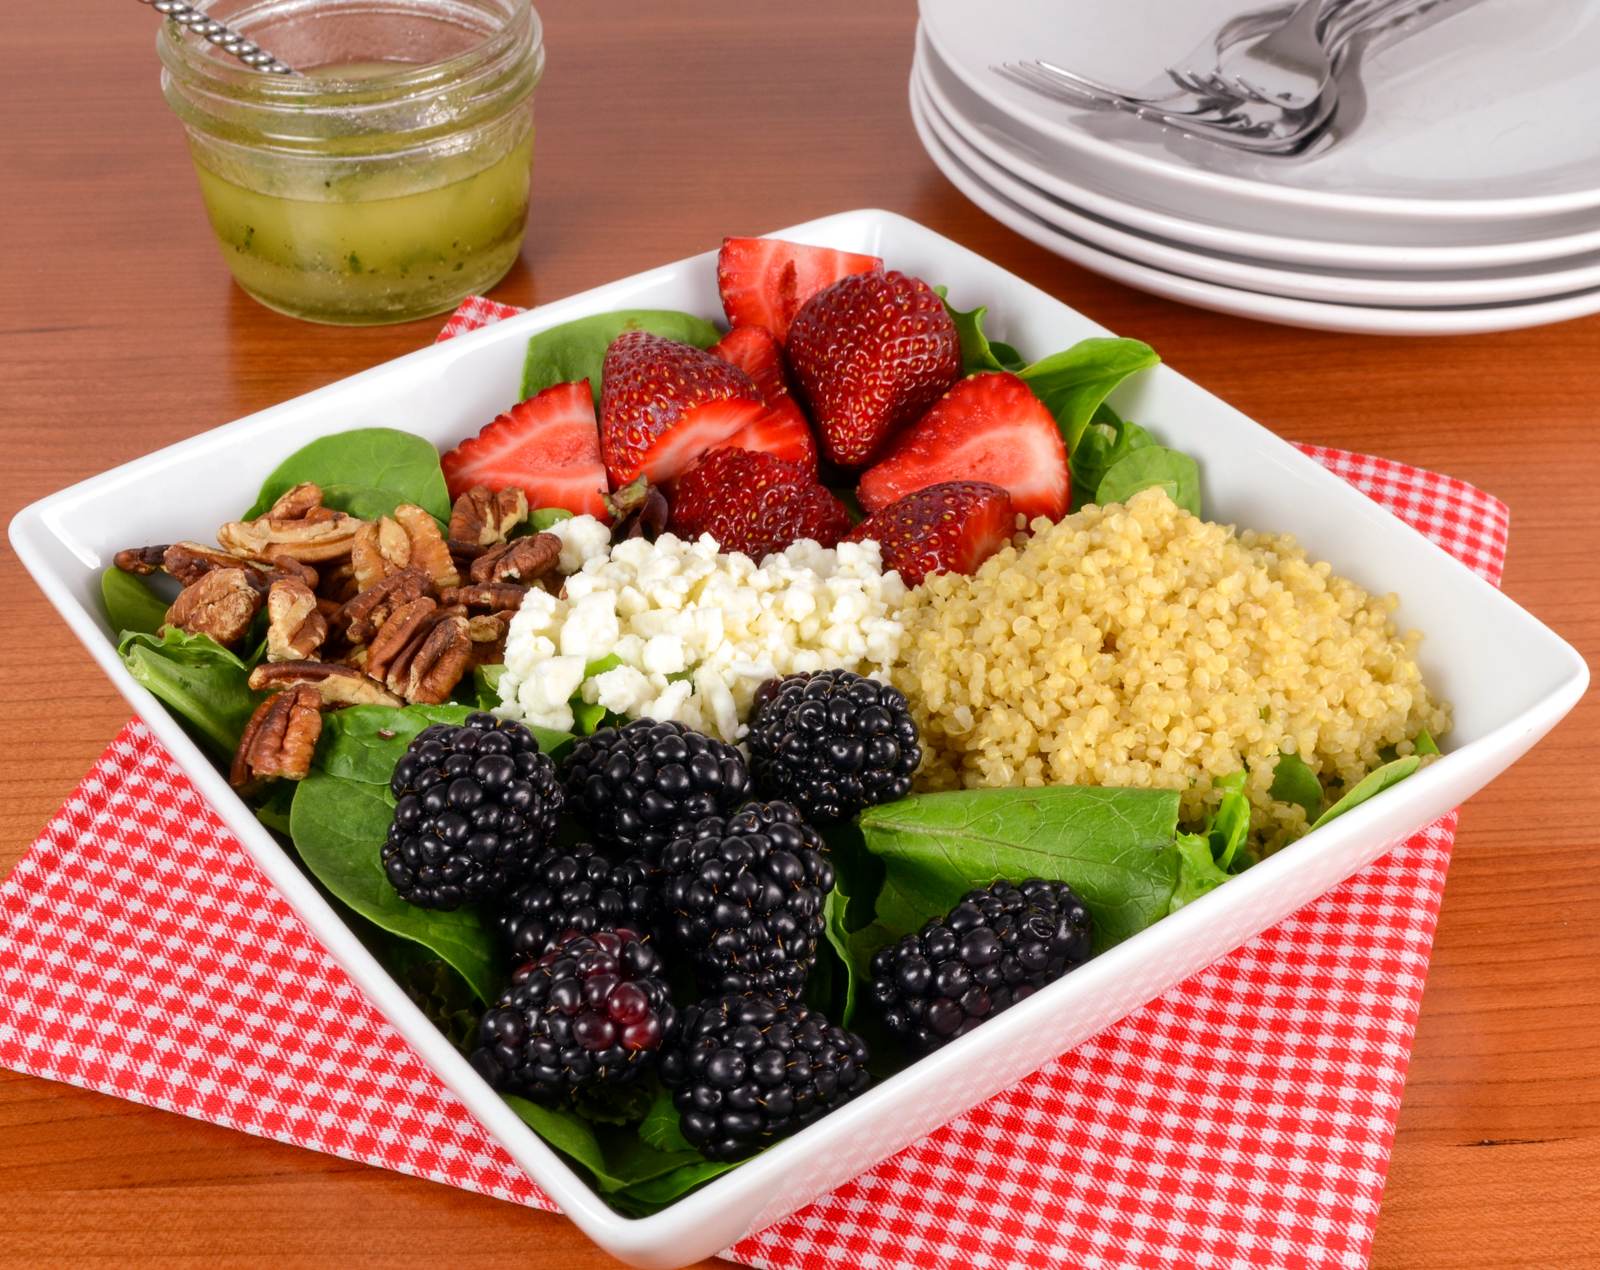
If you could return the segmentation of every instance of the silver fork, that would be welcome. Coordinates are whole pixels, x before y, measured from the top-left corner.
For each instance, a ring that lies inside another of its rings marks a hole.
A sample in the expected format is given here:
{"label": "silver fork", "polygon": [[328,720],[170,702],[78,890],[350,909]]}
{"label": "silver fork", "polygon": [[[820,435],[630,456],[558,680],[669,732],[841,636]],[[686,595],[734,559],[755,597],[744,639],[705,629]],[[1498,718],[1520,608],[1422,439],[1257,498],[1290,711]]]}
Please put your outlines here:
{"label": "silver fork", "polygon": [[[1337,87],[1330,76],[1350,39],[1379,25],[1397,22],[1435,6],[1443,0],[1346,0],[1323,11],[1314,3],[1245,15],[1219,30],[1179,64],[1138,91],[1124,91],[1045,61],[1009,63],[991,69],[1043,95],[1081,105],[1126,111],[1188,133],[1260,153],[1292,153],[1304,148],[1328,123],[1337,104]],[[1274,101],[1238,74],[1230,80],[1220,71],[1191,70],[1193,65],[1227,60],[1229,48],[1289,20],[1303,20],[1308,10],[1319,20],[1321,55],[1330,69],[1311,98],[1298,98],[1286,77],[1278,79],[1276,91],[1285,95]]]}

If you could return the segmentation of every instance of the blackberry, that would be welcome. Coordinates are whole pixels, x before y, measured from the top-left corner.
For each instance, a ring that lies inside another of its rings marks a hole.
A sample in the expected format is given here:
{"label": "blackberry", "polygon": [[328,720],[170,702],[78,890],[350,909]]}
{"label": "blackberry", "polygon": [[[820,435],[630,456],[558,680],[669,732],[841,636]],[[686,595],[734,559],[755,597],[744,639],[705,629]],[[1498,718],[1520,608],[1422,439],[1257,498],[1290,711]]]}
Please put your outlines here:
{"label": "blackberry", "polygon": [[754,784],[760,796],[783,798],[795,804],[807,818],[820,823],[847,819],[865,807],[906,797],[922,755],[917,729],[902,693],[892,687],[844,670],[826,670],[769,680],[758,690],[747,736]]}
{"label": "blackberry", "polygon": [[417,734],[395,766],[389,784],[397,805],[380,858],[389,881],[404,900],[426,908],[449,909],[505,896],[528,871],[554,835],[565,800],[554,765],[525,726],[476,711],[461,725],[433,724]]}
{"label": "blackberry", "polygon": [[707,993],[761,991],[782,995],[801,992],[816,958],[817,944],[824,927],[823,903],[835,880],[821,837],[787,802],[751,803],[729,817],[712,816],[687,827],[661,854],[661,888],[664,934],[691,956],[697,979]]}
{"label": "blackberry", "polygon": [[527,881],[514,892],[495,918],[516,960],[540,957],[569,932],[592,934],[598,930],[624,927],[647,934],[654,930],[655,890],[652,870],[638,860],[615,864],[589,844],[581,842],[569,848],[555,848],[545,851],[532,866]]}
{"label": "blackberry", "polygon": [[735,748],[678,723],[641,719],[618,728],[606,727],[575,744],[562,776],[572,810],[585,822],[592,834],[621,855],[638,855],[653,863],[680,825],[735,808],[747,798],[750,778],[742,754]]}
{"label": "blackberry", "polygon": [[922,1052],[934,1049],[970,1030],[1086,961],[1090,957],[1093,931],[1090,914],[1067,884],[1035,879],[1016,885],[1003,881],[968,892],[945,917],[928,922],[921,930],[878,952],[872,960],[870,992],[891,1031]]}
{"label": "blackberry", "polygon": [[675,1019],[660,957],[636,932],[623,928],[570,937],[514,973],[512,983],[480,1021],[472,1064],[495,1088],[548,1102],[561,1101],[578,1092],[630,1082],[651,1065]]}
{"label": "blackberry", "polygon": [[864,1091],[870,1082],[867,1047],[861,1039],[795,1000],[754,993],[722,995],[687,1008],[661,1056],[661,1075],[680,1114],[680,1129],[689,1142],[711,1160],[735,1160],[799,1129]]}

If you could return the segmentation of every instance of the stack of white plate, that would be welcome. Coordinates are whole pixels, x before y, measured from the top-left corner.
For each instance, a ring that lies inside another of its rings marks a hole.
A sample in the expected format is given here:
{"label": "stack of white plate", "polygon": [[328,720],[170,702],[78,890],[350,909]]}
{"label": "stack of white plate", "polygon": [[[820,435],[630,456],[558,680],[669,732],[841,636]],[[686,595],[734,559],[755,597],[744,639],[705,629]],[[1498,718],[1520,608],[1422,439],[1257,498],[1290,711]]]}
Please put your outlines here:
{"label": "stack of white plate", "polygon": [[1310,155],[1294,158],[1254,156],[1183,136],[1127,115],[1081,109],[1039,96],[994,73],[997,64],[1038,57],[1131,88],[1151,78],[1242,7],[1239,0],[1174,5],[1168,0],[1065,4],[1062,0],[920,0],[921,24],[911,83],[911,109],[920,138],[938,168],[973,202],[1020,234],[1088,268],[1151,292],[1226,313],[1321,329],[1394,334],[1464,333],[1527,327],[1600,311],[1600,2],[1477,0],[1411,34],[1394,32],[1353,47],[1334,133]]}

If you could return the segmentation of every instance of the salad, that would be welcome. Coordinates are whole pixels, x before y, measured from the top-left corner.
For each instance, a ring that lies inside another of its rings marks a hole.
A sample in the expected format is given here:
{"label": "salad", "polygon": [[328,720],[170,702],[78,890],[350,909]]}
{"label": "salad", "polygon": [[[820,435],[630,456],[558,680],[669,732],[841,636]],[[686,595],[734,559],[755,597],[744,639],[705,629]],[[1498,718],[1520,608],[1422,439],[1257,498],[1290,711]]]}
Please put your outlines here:
{"label": "salad", "polygon": [[1106,404],[1114,388],[1158,361],[1138,340],[1093,338],[1035,360],[985,334],[985,316],[874,257],[766,239],[726,239],[717,265],[727,329],[685,312],[598,313],[532,337],[519,401],[444,454],[419,436],[377,427],[330,434],[283,458],[248,509],[201,540],[128,548],[102,578],[104,608],[129,671],[178,717],[397,981],[527,1123],[622,1213],[655,1212],[1411,773],[1435,754],[1449,711],[1427,692],[1390,597],[1371,597],[1283,537],[1204,520],[1198,464]]}

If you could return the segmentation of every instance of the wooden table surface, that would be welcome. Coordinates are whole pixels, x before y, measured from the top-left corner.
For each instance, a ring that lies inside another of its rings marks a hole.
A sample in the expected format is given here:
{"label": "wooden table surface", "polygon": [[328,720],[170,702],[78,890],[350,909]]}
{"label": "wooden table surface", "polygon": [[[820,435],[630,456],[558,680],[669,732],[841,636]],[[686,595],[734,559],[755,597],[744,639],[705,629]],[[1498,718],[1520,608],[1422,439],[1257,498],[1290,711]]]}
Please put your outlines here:
{"label": "wooden table surface", "polygon": [[[917,147],[905,101],[913,22],[912,6],[817,0],[803,5],[544,0],[548,49],[528,246],[496,298],[527,306],[714,246],[724,233],[757,233],[835,210],[878,205],[912,216],[1030,279],[1113,329],[1151,341],[1170,363],[1287,437],[1386,454],[1474,481],[1513,508],[1506,590],[1594,658],[1600,651],[1600,549],[1594,495],[1600,464],[1600,318],[1502,335],[1426,340],[1334,336],[1223,318],[1144,295],[1079,270],[1016,237],[963,201]],[[179,130],[159,96],[149,9],[125,3],[3,6],[0,310],[0,515],[112,465],[427,344],[440,323],[338,332],[274,316],[233,288],[208,236]],[[1525,761],[1464,809],[1373,1256],[1382,1268],[1600,1265],[1600,829],[1600,711],[1590,698]],[[614,1265],[563,1220],[54,1084],[0,1072],[0,1264],[492,1262],[508,1253],[549,1268]],[[0,546],[8,618],[0,626],[0,874],[7,871],[130,713],[27,579],[8,546]]]}

